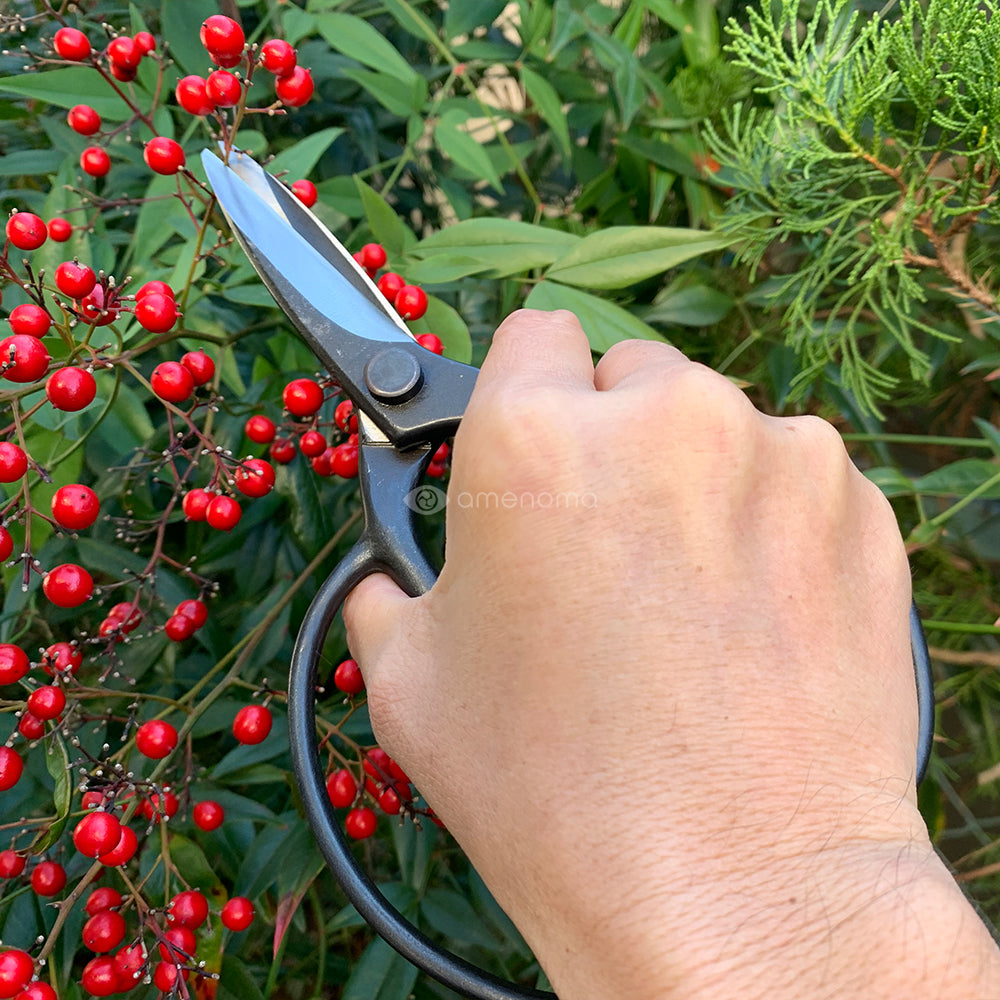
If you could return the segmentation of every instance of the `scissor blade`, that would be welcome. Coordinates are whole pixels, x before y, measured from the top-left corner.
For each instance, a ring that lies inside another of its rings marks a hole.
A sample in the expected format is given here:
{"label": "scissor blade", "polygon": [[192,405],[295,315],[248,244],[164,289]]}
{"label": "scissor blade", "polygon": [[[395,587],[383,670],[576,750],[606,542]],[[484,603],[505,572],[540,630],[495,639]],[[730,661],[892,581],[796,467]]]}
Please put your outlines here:
{"label": "scissor blade", "polygon": [[206,172],[217,199],[243,249],[266,286],[325,365],[339,374],[344,371],[345,358],[351,358],[350,344],[355,338],[384,343],[413,343],[412,338],[401,323],[395,321],[388,303],[374,290],[365,289],[355,261],[324,229],[317,219],[310,232],[326,253],[298,230],[304,216],[274,190],[281,187],[243,155],[240,171],[223,163],[211,150],[204,150],[202,157]]}

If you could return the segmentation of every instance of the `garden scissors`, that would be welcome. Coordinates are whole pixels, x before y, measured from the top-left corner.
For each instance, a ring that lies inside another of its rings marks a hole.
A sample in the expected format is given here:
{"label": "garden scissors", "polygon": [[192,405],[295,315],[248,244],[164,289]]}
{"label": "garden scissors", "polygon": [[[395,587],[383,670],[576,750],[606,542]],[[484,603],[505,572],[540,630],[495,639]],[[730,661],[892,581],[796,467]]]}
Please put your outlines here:
{"label": "garden scissors", "polygon": [[[417,344],[404,323],[349,253],[287,187],[266,172],[246,154],[233,150],[225,163],[210,149],[201,154],[208,179],[235,235],[261,279],[324,366],[352,400],[359,419],[359,473],[364,525],[360,539],[316,594],[299,631],[289,676],[288,705],[292,759],[306,811],[321,851],[351,902],[372,927],[407,959],[450,988],[474,1000],[551,1000],[552,994],[520,987],[494,977],[433,944],[389,903],[353,857],[328,797],[316,743],[315,695],[320,654],[329,627],[350,590],[366,575],[384,571],[412,596],[430,589],[437,573],[418,544],[412,496],[435,449],[456,431],[475,384],[476,369],[433,354]],[[933,694],[927,649],[917,611],[911,607],[910,627],[919,709],[918,781],[926,771],[933,735]]]}

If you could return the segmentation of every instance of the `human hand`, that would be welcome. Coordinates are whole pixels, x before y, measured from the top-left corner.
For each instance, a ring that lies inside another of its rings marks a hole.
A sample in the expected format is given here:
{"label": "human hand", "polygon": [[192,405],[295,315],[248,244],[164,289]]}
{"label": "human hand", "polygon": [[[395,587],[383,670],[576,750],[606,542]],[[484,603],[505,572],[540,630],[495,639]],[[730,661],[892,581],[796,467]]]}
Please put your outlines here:
{"label": "human hand", "polygon": [[446,562],[437,584],[423,598],[409,599],[386,577],[371,577],[356,588],[344,609],[351,647],[364,671],[376,737],[414,779],[534,948],[562,997],[664,997],[716,995],[743,958],[753,957],[760,996],[778,997],[769,968],[803,997],[805,980],[775,941],[806,944],[822,933],[835,957],[822,969],[805,946],[814,977],[848,970],[871,944],[852,914],[863,892],[865,914],[883,923],[879,897],[928,879],[947,894],[935,907],[965,906],[933,854],[915,803],[916,699],[908,633],[909,569],[889,503],[852,465],[834,428],[815,418],[776,419],[763,415],[730,382],[660,343],[617,344],[594,369],[585,336],[572,315],[521,312],[499,329],[459,432],[449,496]]}

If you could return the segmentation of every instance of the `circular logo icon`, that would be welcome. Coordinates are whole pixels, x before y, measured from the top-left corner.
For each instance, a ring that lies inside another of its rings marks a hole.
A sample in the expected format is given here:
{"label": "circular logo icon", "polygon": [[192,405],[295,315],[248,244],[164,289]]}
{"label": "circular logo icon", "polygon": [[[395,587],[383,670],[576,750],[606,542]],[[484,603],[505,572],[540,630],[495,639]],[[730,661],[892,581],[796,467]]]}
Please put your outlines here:
{"label": "circular logo icon", "polygon": [[412,490],[405,498],[405,502],[409,508],[422,515],[431,515],[443,509],[447,503],[447,495],[442,489],[429,485],[424,485]]}

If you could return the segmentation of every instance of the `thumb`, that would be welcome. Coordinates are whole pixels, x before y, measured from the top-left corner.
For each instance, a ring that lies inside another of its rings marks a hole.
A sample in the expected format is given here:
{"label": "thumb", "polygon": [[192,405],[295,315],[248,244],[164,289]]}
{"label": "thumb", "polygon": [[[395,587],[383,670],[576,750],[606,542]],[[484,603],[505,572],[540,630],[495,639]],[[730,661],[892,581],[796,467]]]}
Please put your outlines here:
{"label": "thumb", "polygon": [[412,599],[386,574],[376,573],[365,578],[350,592],[343,606],[342,613],[347,635],[347,642],[353,656],[362,669],[368,688],[375,683],[379,664],[402,652],[394,649],[403,624],[408,615]]}

